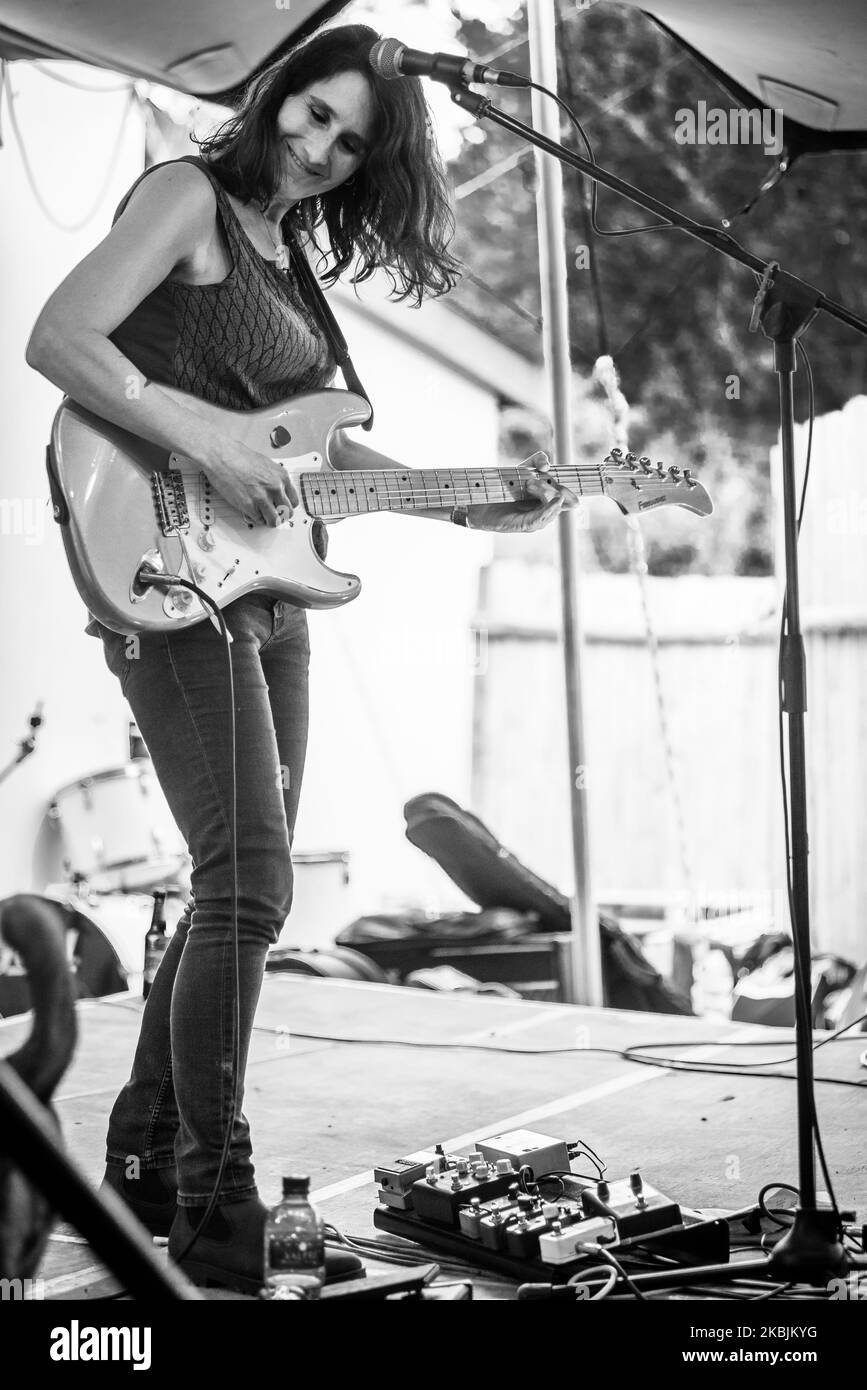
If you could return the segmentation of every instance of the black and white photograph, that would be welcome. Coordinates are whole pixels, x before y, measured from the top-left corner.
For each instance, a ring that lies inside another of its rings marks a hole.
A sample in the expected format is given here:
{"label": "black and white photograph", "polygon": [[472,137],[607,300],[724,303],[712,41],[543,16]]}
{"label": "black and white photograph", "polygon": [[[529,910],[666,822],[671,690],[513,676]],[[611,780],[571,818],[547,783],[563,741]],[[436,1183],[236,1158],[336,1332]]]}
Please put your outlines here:
{"label": "black and white photograph", "polygon": [[455,1342],[416,1327],[400,1304],[544,1302],[545,1334],[578,1332],[588,1369],[604,1373],[807,1366],[820,1376],[858,1364],[857,1304],[867,1296],[867,1042],[867,6],[839,0],[0,0],[0,635],[0,1309],[9,1356],[49,1378],[112,1373],[266,1376],[284,1348],[304,1374],[400,1375],[513,1370],[504,1343],[483,1352],[472,1313]]}

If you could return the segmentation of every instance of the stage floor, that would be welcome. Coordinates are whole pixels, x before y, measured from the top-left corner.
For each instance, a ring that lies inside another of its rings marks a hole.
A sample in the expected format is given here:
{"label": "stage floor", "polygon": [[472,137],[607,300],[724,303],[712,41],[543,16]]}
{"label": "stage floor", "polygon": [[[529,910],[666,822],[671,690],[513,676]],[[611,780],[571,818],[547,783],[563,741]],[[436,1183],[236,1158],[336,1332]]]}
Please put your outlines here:
{"label": "stage floor", "polygon": [[[264,1201],[277,1201],[283,1172],[310,1174],[314,1199],[328,1221],[349,1235],[374,1236],[373,1215],[377,1202],[372,1167],[441,1142],[448,1151],[508,1129],[528,1128],[572,1140],[583,1139],[606,1161],[608,1178],[625,1176],[636,1167],[657,1188],[688,1207],[735,1210],[752,1204],[764,1183],[796,1181],[795,1086],[790,1079],[678,1073],[631,1063],[615,1053],[631,1044],[665,1043],[664,1054],[725,1063],[789,1058],[791,1035],[777,1030],[659,1015],[437,993],[397,987],[269,973],[263,988],[248,1068],[245,1107],[252,1129],[259,1187]],[[128,1070],[137,1035],[142,1000],[123,995],[79,1004],[79,1048],[55,1100],[70,1153],[95,1183],[102,1178],[106,1116]],[[817,1096],[823,1140],[838,1203],[867,1210],[867,1180],[863,1152],[865,1096],[851,1087],[818,1083]],[[117,1286],[72,1228],[59,1226],[41,1270],[46,1298],[101,1298]],[[823,1046],[815,1055],[816,1074],[866,1084],[867,1072],[858,1063],[864,1035]],[[0,1022],[0,1053],[9,1053],[28,1028],[27,1018]],[[780,1038],[780,1048],[730,1048],[726,1041]],[[509,1297],[490,1277],[478,1281],[476,1297]],[[690,1050],[699,1040],[716,1039],[717,1049]]]}

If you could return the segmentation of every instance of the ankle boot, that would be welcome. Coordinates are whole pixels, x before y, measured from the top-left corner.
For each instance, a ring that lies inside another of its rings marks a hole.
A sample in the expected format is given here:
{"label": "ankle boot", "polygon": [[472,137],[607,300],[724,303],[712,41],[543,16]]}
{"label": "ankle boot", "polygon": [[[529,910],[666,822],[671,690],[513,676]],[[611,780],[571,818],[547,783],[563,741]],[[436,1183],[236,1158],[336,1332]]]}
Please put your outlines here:
{"label": "ankle boot", "polygon": [[[184,1254],[200,1227],[207,1206],[178,1206],[169,1236],[169,1255],[192,1282],[202,1286],[214,1286],[230,1289],[256,1297],[265,1284],[264,1227],[268,1209],[258,1197],[249,1197],[237,1202],[219,1204],[213,1211],[205,1229],[198,1235],[188,1255]],[[365,1272],[360,1260],[350,1252],[325,1250],[326,1282],[331,1283],[363,1276]]]}
{"label": "ankle boot", "polygon": [[125,1169],[120,1165],[107,1165],[101,1186],[111,1188],[121,1196],[137,1218],[152,1234],[165,1237],[169,1235],[176,1211],[177,1183],[176,1170],[172,1167],[144,1169],[138,1178],[127,1177]]}

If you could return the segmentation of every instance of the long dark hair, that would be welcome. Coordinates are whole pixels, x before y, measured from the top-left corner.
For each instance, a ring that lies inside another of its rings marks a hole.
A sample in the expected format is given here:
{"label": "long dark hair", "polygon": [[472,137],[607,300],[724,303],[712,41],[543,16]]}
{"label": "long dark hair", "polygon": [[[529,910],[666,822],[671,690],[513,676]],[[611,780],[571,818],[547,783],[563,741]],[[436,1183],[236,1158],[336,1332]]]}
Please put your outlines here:
{"label": "long dark hair", "polygon": [[283,101],[317,82],[345,72],[360,72],[369,82],[375,109],[375,123],[369,155],[350,181],[323,194],[301,200],[286,215],[292,228],[306,233],[320,252],[315,229],[325,226],[333,263],[322,278],[330,286],[354,261],[359,261],[352,282],[367,280],[379,267],[389,272],[395,297],[420,303],[425,295],[440,295],[454,287],[460,266],[447,249],[455,230],[443,167],[432,131],[429,111],[418,77],[385,80],[369,66],[369,52],[379,36],[367,25],[349,25],[322,30],[259,73],[247,87],[236,113],[200,144],[201,152],[229,192],[245,202],[256,201],[264,210],[281,180],[276,120]]}

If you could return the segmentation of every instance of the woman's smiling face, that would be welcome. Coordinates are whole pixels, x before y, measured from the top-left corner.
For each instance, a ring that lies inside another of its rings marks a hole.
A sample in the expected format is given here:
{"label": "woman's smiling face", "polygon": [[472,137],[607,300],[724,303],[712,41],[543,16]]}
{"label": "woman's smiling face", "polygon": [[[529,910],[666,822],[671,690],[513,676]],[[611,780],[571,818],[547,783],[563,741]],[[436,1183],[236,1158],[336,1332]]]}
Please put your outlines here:
{"label": "woman's smiling face", "polygon": [[318,81],[283,101],[277,115],[277,130],[282,149],[284,177],[279,194],[293,202],[322,194],[348,180],[365,161],[372,141],[375,117],[374,101],[368,80],[362,73],[351,71]]}

